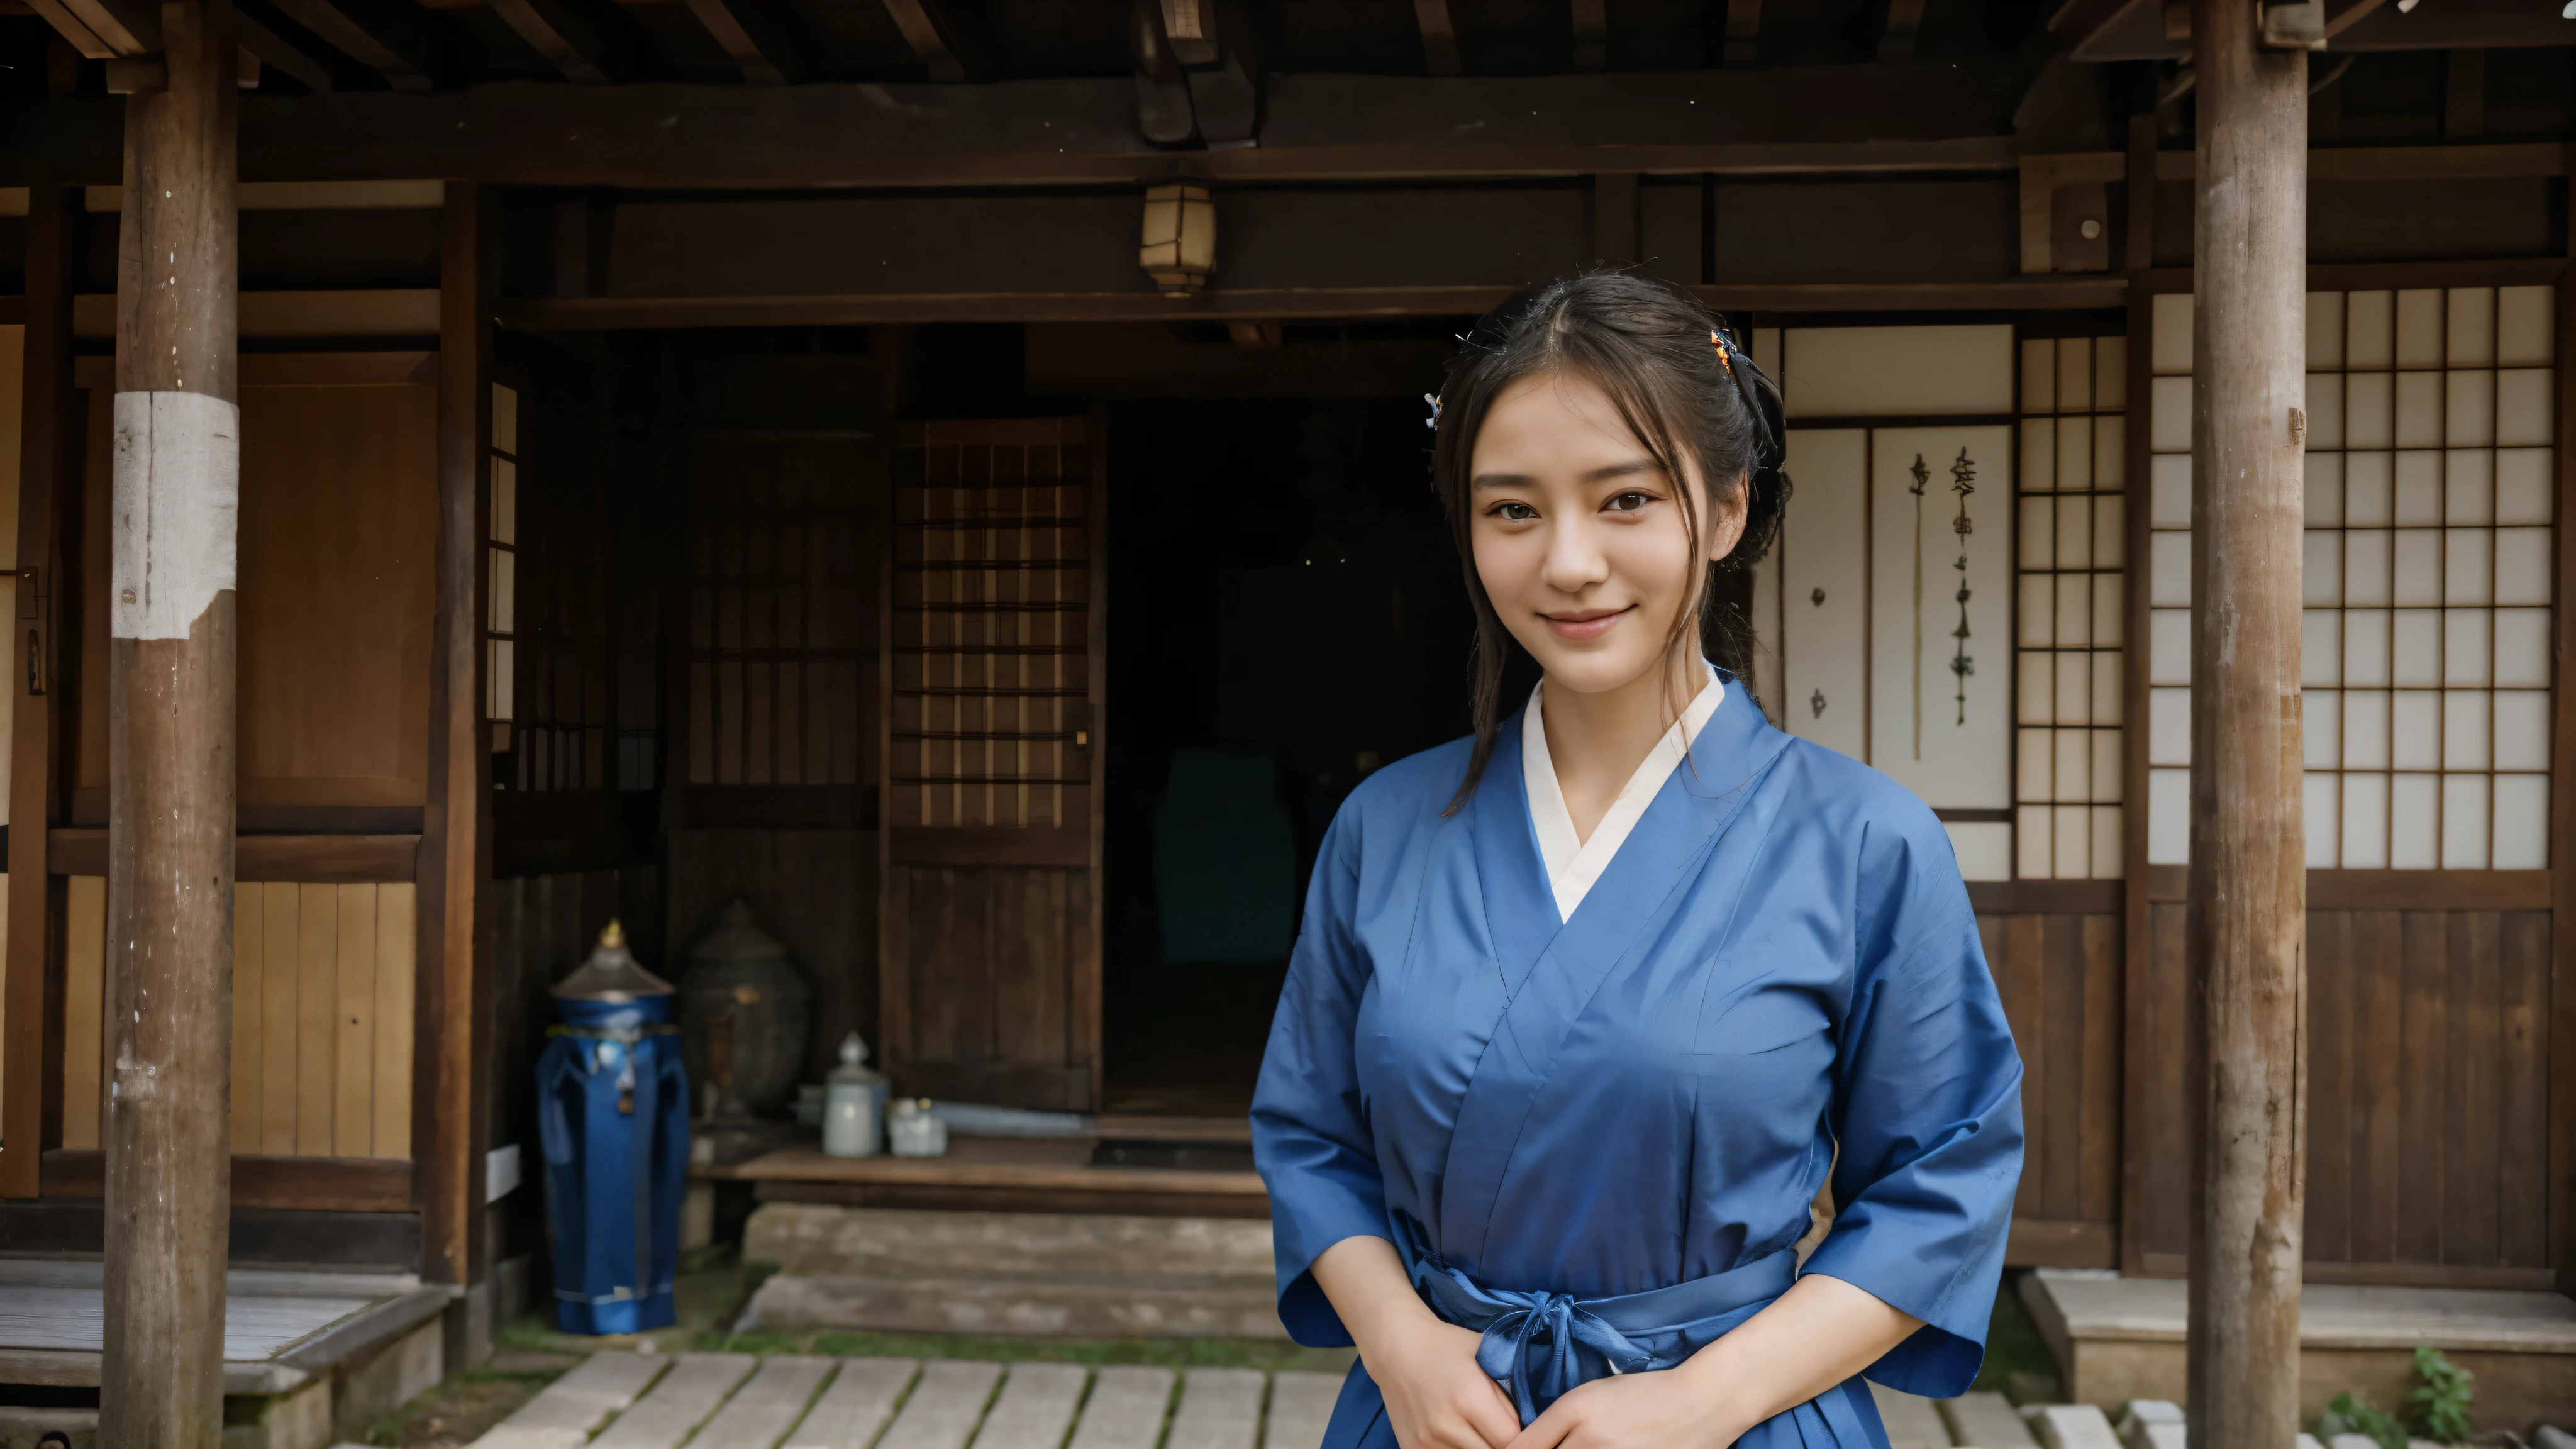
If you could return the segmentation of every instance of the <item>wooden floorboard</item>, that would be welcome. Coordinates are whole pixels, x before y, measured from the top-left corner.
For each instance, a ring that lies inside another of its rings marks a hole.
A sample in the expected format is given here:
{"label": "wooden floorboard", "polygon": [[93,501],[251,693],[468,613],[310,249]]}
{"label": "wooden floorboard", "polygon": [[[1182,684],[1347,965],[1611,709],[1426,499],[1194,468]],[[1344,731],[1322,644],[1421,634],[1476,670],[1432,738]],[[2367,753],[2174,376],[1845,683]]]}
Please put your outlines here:
{"label": "wooden floorboard", "polygon": [[841,1369],[787,1439],[785,1449],[870,1449],[919,1369],[918,1362],[909,1359],[855,1358],[844,1361]]}
{"label": "wooden floorboard", "polygon": [[1031,1362],[1014,1365],[974,1440],[974,1449],[1061,1449],[1072,1426],[1088,1377],[1088,1370],[1077,1364]]}
{"label": "wooden floorboard", "polygon": [[596,1449],[675,1449],[706,1420],[760,1361],[755,1355],[732,1353],[691,1353],[677,1356],[669,1373],[592,1442]]}
{"label": "wooden floorboard", "polygon": [[1315,1372],[1283,1371],[1273,1374],[1262,1449],[1320,1449],[1328,1422],[1345,1380],[1345,1375]]}
{"label": "wooden floorboard", "polygon": [[903,1407],[875,1449],[965,1449],[982,1417],[1002,1370],[999,1364],[962,1361],[934,1361],[926,1365]]}
{"label": "wooden floorboard", "polygon": [[1262,1372],[1247,1369],[1193,1368],[1186,1373],[1181,1396],[1164,1449],[1253,1449],[1260,1422],[1266,1381]]}
{"label": "wooden floorboard", "polygon": [[804,1417],[817,1392],[838,1362],[828,1357],[778,1355],[761,1359],[759,1370],[732,1395],[691,1441],[691,1449],[771,1449]]}
{"label": "wooden floorboard", "polygon": [[[100,1353],[103,1347],[103,1290],[85,1287],[13,1287],[0,1295],[0,1347]],[[259,1362],[370,1306],[372,1300],[361,1298],[264,1296],[226,1298],[223,1356],[227,1362]]]}
{"label": "wooden floorboard", "polygon": [[1100,1368],[1068,1449],[1155,1449],[1161,1437],[1177,1374],[1169,1368],[1145,1366],[1114,1366]]}

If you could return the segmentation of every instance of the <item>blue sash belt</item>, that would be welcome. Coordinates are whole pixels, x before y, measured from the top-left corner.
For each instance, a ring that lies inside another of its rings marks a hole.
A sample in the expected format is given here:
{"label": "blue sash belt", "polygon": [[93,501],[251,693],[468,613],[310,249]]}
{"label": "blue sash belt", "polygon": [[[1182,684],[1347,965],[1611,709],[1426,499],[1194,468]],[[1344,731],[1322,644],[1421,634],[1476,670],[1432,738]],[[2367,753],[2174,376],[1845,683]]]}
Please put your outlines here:
{"label": "blue sash belt", "polygon": [[[1403,1213],[1390,1214],[1395,1241],[1418,1292],[1442,1320],[1482,1333],[1476,1359],[1482,1370],[1507,1388],[1524,1427],[1557,1398],[1582,1383],[1607,1375],[1670,1369],[1745,1321],[1787,1291],[1798,1273],[1794,1251],[1785,1249],[1731,1270],[1640,1293],[1589,1299],[1561,1293],[1493,1289],[1440,1259],[1423,1241],[1421,1230]],[[1857,1449],[1874,1443],[1847,1398],[1857,1379],[1788,1412],[1802,1420],[1820,1417],[1821,1423],[1798,1425],[1807,1444],[1831,1443]]]}

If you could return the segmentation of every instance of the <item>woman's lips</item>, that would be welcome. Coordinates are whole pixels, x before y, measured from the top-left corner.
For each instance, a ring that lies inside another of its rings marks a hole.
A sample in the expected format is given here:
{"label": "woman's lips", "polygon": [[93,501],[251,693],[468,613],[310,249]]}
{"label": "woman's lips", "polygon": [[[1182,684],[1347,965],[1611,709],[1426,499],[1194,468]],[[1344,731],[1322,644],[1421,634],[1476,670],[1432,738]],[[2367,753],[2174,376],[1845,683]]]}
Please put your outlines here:
{"label": "woman's lips", "polygon": [[1552,630],[1558,637],[1572,641],[1586,641],[1599,638],[1611,630],[1630,609],[1576,611],[1568,613],[1543,615]]}

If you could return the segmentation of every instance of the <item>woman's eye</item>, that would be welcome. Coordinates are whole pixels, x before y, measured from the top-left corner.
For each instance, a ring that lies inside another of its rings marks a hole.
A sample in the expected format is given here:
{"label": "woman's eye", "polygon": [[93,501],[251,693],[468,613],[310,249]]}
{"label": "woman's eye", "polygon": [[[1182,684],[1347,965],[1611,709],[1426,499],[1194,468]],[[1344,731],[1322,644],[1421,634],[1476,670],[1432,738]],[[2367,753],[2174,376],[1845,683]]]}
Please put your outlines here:
{"label": "woman's eye", "polygon": [[1614,496],[1606,505],[1610,510],[1632,512],[1643,508],[1650,500],[1650,496],[1642,492],[1631,491]]}
{"label": "woman's eye", "polygon": [[1494,515],[1508,521],[1525,521],[1537,517],[1535,509],[1529,505],[1519,502],[1506,502],[1498,505],[1492,511]]}

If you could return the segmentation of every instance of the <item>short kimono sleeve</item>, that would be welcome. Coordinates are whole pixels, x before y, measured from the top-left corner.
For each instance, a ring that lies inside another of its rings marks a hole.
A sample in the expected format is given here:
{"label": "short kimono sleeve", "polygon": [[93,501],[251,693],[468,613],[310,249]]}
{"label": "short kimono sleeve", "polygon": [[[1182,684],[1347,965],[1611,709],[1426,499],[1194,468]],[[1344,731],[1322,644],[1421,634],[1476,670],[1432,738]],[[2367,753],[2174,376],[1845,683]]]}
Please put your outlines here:
{"label": "short kimono sleeve", "polygon": [[1926,1324],[1865,1372],[1893,1390],[1949,1398],[1969,1389],[1980,1367],[2022,1163],[2021,1066],[1983,951],[1974,916],[1946,837],[1924,810],[1923,829],[1879,831],[1864,847],[1854,990],[1841,1032],[1834,1126],[1840,1151],[1834,1175],[1836,1222],[1803,1269],[1849,1282]]}
{"label": "short kimono sleeve", "polygon": [[1308,1347],[1349,1347],[1352,1339],[1311,1274],[1312,1263],[1327,1249],[1351,1236],[1388,1236],[1384,1186],[1357,1081],[1354,1030],[1368,976],[1352,930],[1358,895],[1360,830],[1347,807],[1324,840],[1261,1070],[1250,1120],[1255,1158],[1271,1199],[1280,1318],[1295,1342]]}

